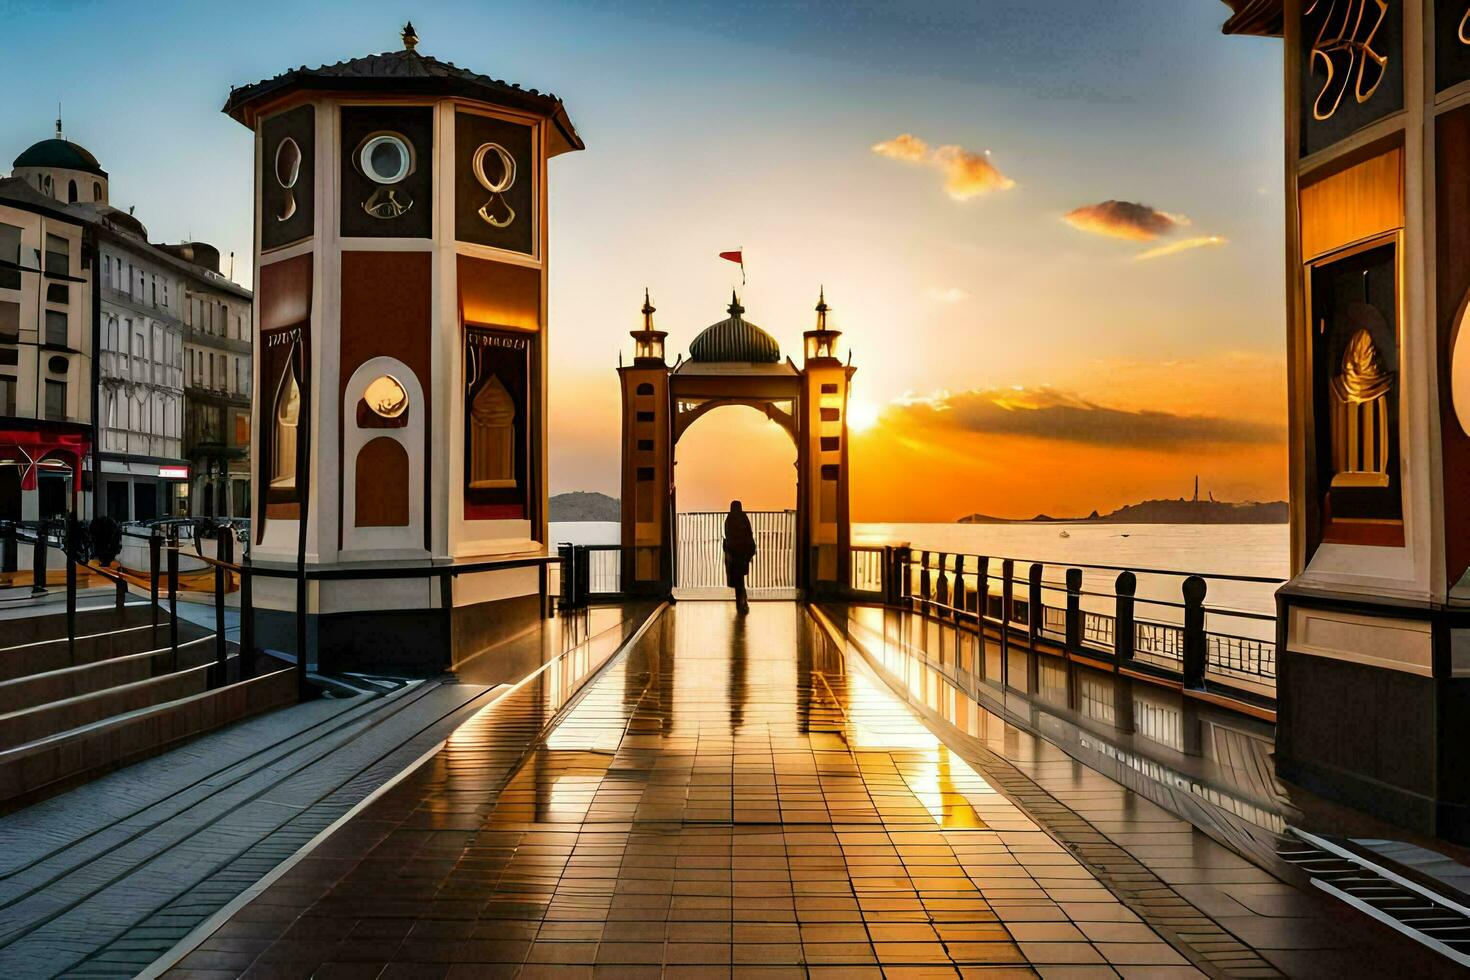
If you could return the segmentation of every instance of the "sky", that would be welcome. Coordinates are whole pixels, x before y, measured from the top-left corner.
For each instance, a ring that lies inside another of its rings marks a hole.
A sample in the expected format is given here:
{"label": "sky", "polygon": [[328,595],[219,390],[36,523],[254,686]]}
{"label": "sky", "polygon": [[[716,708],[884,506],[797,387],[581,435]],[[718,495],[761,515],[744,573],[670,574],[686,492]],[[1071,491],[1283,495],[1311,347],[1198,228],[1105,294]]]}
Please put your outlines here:
{"label": "sky", "polygon": [[[1191,492],[1194,475],[1219,499],[1280,499],[1286,490],[1281,42],[1220,36],[1227,8],[1216,0],[1003,0],[817,3],[647,2],[202,4],[0,3],[8,38],[0,116],[0,161],[50,134],[59,100],[67,135],[99,156],[116,206],[133,205],[155,241],[205,240],[234,255],[234,277],[250,282],[250,133],[219,111],[230,89],[283,71],[398,48],[402,19],[413,19],[423,53],[561,96],[588,147],[550,163],[550,489],[618,492],[618,355],[628,356],[646,285],[673,355],[724,313],[731,287],[740,287],[745,313],[795,356],[821,286],[854,364],[852,512],[857,520],[950,520],[973,511],[1008,517],[1077,514]],[[680,507],[792,506],[794,449],[779,429],[755,412],[734,407],[707,415],[680,440],[677,473]],[[743,247],[748,281],[716,256]]]}

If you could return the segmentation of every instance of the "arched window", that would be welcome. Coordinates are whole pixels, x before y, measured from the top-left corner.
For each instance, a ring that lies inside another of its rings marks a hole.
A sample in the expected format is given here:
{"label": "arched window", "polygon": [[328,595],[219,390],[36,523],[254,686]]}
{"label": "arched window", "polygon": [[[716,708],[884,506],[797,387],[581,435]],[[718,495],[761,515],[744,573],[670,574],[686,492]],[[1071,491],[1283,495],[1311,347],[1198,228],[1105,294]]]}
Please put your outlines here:
{"label": "arched window", "polygon": [[515,487],[515,406],[512,398],[498,377],[491,376],[475,395],[471,407],[471,431],[470,488],[496,488]]}
{"label": "arched window", "polygon": [[76,203],[78,199],[78,191],[76,182],[74,179],[68,181],[68,203]]}
{"label": "arched window", "polygon": [[636,389],[636,394],[640,396],[653,395],[654,393],[654,388],[652,384],[645,382],[638,385]]}
{"label": "arched window", "polygon": [[102,187],[99,181],[93,181],[93,200],[97,202],[101,202],[103,198]]}
{"label": "arched window", "polygon": [[409,456],[403,445],[391,437],[381,436],[366,443],[359,452],[355,472],[355,526],[360,527],[403,527],[408,525],[410,518],[409,495]]}
{"label": "arched window", "polygon": [[277,392],[274,415],[273,474],[269,486],[281,488],[294,488],[296,482],[297,440],[300,406],[300,392],[292,370],[288,366]]}

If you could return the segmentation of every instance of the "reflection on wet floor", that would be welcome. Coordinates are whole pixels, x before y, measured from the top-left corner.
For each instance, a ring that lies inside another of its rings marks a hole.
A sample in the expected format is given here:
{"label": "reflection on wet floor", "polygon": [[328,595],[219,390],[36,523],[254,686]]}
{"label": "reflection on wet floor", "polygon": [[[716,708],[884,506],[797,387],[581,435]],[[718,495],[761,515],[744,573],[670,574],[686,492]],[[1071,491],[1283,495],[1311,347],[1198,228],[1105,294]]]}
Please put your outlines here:
{"label": "reflection on wet floor", "polygon": [[[546,716],[534,684],[460,728],[435,759],[348,825],[180,965],[205,969],[215,955],[266,975],[355,975],[393,966],[442,977],[454,963],[467,975],[511,972],[728,975],[756,965],[845,976],[936,970],[954,977],[957,966],[1094,965],[1106,972],[1150,964],[1196,975],[1183,956],[1112,895],[1075,857],[931,734],[876,676],[821,637],[803,607],[760,603],[744,618],[727,603],[685,603],[665,613],[624,656],[607,666],[541,742],[520,740]],[[261,943],[249,955],[218,946],[246,933]],[[517,743],[530,750],[514,769],[505,763]]]}
{"label": "reflection on wet floor", "polygon": [[[1101,887],[1073,858],[932,735],[871,674],[851,672],[832,646],[812,642],[805,613],[797,606],[762,604],[740,618],[728,604],[680,604],[598,681],[506,786],[475,842],[480,854],[499,874],[479,913],[527,940],[527,962],[598,964],[822,964],[838,966],[1108,962],[1182,964],[1186,961]],[[1064,906],[1081,922],[1119,941],[1092,944]]]}
{"label": "reflection on wet floor", "polygon": [[1007,670],[1002,669],[999,643],[920,616],[871,607],[834,607],[831,614],[914,696],[967,733],[978,736],[1005,718],[1032,730],[1077,759],[1225,841],[1274,866],[1276,841],[1296,812],[1274,772],[1272,726],[1185,698],[1178,692],[1056,658],[1012,650]]}

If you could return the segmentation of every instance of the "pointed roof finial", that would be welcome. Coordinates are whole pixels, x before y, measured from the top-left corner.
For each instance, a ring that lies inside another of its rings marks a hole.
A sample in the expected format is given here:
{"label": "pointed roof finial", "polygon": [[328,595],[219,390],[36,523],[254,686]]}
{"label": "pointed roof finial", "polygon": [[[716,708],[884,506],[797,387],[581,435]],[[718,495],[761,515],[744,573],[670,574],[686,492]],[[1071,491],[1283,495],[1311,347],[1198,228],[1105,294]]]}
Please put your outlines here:
{"label": "pointed roof finial", "polygon": [[817,315],[817,321],[815,329],[820,331],[827,330],[827,315],[831,308],[825,303],[824,286],[819,286],[819,301],[815,308]]}
{"label": "pointed roof finial", "polygon": [[645,286],[645,301],[642,307],[641,312],[644,318],[644,331],[653,331],[653,315],[656,309],[651,303],[648,288]]}
{"label": "pointed roof finial", "polygon": [[56,121],[56,139],[63,139],[62,110],[62,103],[58,102],[57,116]]}
{"label": "pointed roof finial", "polygon": [[743,306],[741,305],[736,291],[732,288],[731,304],[727,307],[727,312],[733,317],[738,317],[745,311]]}
{"label": "pointed roof finial", "polygon": [[411,21],[406,22],[401,31],[401,37],[405,50],[410,52],[414,51],[419,40]]}

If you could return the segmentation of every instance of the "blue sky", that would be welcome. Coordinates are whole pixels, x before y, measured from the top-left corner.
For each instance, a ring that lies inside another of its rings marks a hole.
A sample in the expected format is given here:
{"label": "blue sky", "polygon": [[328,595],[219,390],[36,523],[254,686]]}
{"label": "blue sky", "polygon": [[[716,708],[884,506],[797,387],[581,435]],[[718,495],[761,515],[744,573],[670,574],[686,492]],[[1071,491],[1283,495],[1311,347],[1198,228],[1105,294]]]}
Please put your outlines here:
{"label": "blue sky", "polygon": [[[610,373],[648,285],[674,350],[719,317],[738,272],[714,253],[743,245],[748,257],[747,314],[793,352],[821,282],[860,364],[859,393],[873,408],[942,390],[1056,386],[1084,397],[1135,406],[1152,390],[1180,411],[1204,411],[1158,379],[1244,356],[1271,365],[1283,360],[1280,42],[1219,35],[1226,8],[1214,0],[978,0],[972,3],[366,3],[146,4],[0,4],[8,34],[0,117],[0,159],[48,135],[60,100],[68,136],[91,149],[111,175],[113,204],[134,206],[155,240],[204,239],[236,254],[236,277],[249,281],[250,133],[218,111],[230,89],[285,70],[396,48],[403,18],[414,20],[422,52],[563,97],[589,149],[552,161],[553,489],[612,489],[616,479],[616,389]],[[1175,237],[1216,236],[1227,243],[1141,263],[1138,244],[1079,231],[1061,219],[1073,209],[1116,198],[1189,219]],[[937,171],[873,154],[872,145],[905,134],[983,154],[1015,187],[958,202],[945,194]],[[1284,395],[1265,410],[1284,417]]]}

